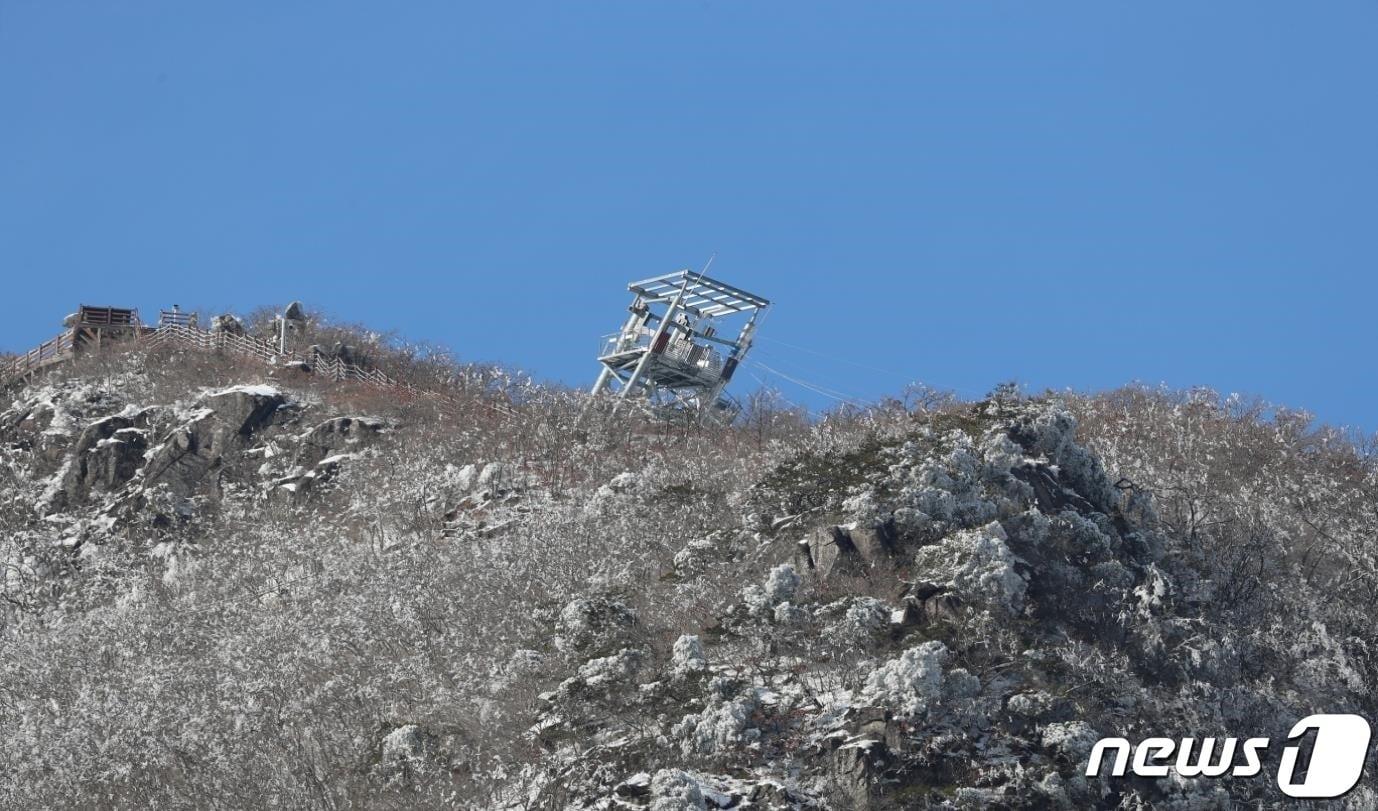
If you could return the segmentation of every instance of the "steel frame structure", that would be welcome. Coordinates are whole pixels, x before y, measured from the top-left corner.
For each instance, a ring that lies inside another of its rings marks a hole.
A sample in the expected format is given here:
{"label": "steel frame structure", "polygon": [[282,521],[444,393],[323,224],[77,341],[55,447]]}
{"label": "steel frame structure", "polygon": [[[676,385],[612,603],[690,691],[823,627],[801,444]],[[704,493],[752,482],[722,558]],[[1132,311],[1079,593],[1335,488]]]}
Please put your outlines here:
{"label": "steel frame structure", "polygon": [[[628,318],[619,332],[603,337],[598,358],[603,367],[591,393],[613,392],[620,403],[638,394],[654,405],[694,410],[702,420],[729,422],[740,408],[724,391],[750,348],[757,325],[771,302],[763,298],[689,269],[628,284],[634,296]],[[720,337],[718,329],[738,315],[746,316],[735,338]]]}

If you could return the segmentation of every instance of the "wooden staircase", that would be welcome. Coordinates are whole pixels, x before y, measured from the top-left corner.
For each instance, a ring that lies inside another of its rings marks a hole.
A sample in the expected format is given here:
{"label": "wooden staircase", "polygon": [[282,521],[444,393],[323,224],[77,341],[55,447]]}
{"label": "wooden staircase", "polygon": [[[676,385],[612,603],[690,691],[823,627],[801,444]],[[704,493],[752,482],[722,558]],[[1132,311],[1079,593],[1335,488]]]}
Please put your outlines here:
{"label": "wooden staircase", "polygon": [[0,366],[0,387],[14,381],[25,379],[42,369],[73,357],[75,343],[73,330],[67,330],[26,353],[18,356]]}
{"label": "wooden staircase", "polygon": [[48,341],[0,366],[0,386],[19,380],[25,380],[43,369],[71,358],[80,351],[88,347],[98,349],[107,341],[139,337],[144,329],[135,308],[83,305],[67,321],[68,329]]}

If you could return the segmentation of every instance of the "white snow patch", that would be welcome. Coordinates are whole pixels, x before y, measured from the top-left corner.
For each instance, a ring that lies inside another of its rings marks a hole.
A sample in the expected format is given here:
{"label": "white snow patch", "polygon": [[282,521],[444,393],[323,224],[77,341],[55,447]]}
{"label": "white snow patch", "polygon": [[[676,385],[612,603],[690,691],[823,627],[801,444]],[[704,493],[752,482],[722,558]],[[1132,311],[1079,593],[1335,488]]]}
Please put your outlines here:
{"label": "white snow patch", "polygon": [[997,521],[976,529],[959,532],[946,538],[939,544],[922,548],[916,556],[916,568],[927,579],[943,582],[966,598],[1017,614],[1023,607],[1027,584],[1014,568],[1017,560],[1006,544],[1007,535]]}
{"label": "white snow patch", "polygon": [[281,396],[281,391],[275,387],[264,384],[243,384],[204,393],[202,397],[211,398],[237,393],[242,393],[255,396],[272,397]]}
{"label": "white snow patch", "polygon": [[929,705],[940,698],[943,685],[942,664],[950,654],[943,642],[929,641],[903,652],[900,658],[887,661],[870,674],[861,694],[863,700],[875,706],[889,708],[909,716],[916,716],[926,711]]}

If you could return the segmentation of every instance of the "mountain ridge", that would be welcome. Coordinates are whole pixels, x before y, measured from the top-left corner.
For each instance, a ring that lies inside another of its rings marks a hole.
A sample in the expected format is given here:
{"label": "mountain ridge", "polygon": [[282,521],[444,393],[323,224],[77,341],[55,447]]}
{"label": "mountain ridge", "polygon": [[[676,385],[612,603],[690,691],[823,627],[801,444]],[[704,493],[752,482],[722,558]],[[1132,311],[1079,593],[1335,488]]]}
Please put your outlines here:
{"label": "mountain ridge", "polygon": [[[509,384],[499,371],[429,368],[437,377],[473,381],[455,389],[455,408],[167,347],[99,352],[0,396],[5,584],[0,750],[14,768],[0,780],[0,799],[9,806],[628,808],[1213,807],[1281,801],[1272,779],[1164,780],[1084,776],[1089,747],[1100,737],[1285,736],[1291,723],[1313,712],[1373,713],[1374,642],[1365,609],[1378,594],[1378,559],[1368,542],[1378,495],[1372,451],[1290,412],[1271,413],[1226,397],[1135,388],[1097,395],[1024,396],[1006,387],[973,404],[947,398],[838,411],[814,421],[765,400],[725,430],[636,415],[613,420],[578,394],[524,383],[504,397],[518,418],[505,418],[483,405]],[[1378,801],[1368,776],[1346,802]]]}

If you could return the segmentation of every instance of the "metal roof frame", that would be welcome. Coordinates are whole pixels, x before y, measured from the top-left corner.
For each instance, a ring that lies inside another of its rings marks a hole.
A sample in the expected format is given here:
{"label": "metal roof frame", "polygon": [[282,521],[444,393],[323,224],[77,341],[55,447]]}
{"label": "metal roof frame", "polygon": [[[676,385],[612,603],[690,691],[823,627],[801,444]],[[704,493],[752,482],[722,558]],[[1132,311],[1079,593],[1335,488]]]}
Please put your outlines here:
{"label": "metal roof frame", "polygon": [[687,269],[632,283],[627,288],[649,302],[673,301],[683,287],[685,295],[679,306],[703,317],[713,317],[767,308],[770,302],[761,297]]}

